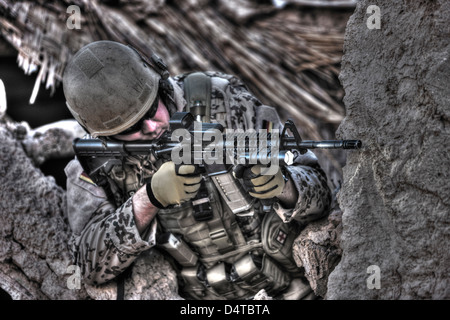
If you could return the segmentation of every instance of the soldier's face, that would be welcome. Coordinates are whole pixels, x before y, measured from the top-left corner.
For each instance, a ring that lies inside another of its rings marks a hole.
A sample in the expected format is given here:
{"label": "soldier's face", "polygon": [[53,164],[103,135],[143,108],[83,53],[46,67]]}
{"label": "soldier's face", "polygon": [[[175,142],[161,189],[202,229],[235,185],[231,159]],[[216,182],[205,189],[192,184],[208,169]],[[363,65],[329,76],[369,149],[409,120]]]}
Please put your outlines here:
{"label": "soldier's face", "polygon": [[145,119],[142,124],[141,130],[131,134],[115,135],[114,138],[124,141],[135,141],[139,140],[150,141],[159,138],[165,131],[169,129],[169,124],[170,116],[168,111],[161,99],[159,99],[158,108],[154,116],[149,119]]}

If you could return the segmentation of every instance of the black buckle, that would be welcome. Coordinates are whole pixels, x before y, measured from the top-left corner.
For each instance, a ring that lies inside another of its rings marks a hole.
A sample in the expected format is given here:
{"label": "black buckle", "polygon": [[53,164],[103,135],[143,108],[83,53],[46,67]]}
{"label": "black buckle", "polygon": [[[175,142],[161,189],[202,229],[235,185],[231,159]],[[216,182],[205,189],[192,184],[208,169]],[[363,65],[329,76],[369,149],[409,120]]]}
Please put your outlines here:
{"label": "black buckle", "polygon": [[203,181],[196,196],[192,201],[193,209],[193,216],[196,221],[207,221],[213,219],[213,212],[210,203],[209,194],[207,189]]}

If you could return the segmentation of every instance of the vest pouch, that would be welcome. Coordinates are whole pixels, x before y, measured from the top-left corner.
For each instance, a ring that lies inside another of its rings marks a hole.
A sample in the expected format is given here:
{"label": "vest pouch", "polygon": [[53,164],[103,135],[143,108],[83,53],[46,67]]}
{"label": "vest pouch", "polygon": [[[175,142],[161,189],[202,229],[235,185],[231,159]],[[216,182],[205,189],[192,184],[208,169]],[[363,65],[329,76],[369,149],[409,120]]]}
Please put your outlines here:
{"label": "vest pouch", "polygon": [[171,233],[162,233],[158,238],[158,246],[162,248],[170,254],[177,262],[183,266],[187,267],[192,266],[197,266],[198,257],[180,237],[178,237]]}
{"label": "vest pouch", "polygon": [[263,254],[262,261],[258,263],[256,257],[250,254],[248,254],[239,259],[233,266],[233,273],[242,281],[238,282],[239,286],[246,290],[250,290],[255,293],[264,288],[269,293],[277,293],[286,288],[290,282],[290,276],[278,266],[276,262],[267,255]]}
{"label": "vest pouch", "polygon": [[231,265],[224,262],[222,262],[210,268],[206,272],[206,278],[207,282],[211,287],[217,294],[226,298],[232,299],[236,297],[236,288],[230,280],[230,273]]}
{"label": "vest pouch", "polygon": [[292,251],[293,243],[295,239],[299,234],[301,230],[300,226],[295,221],[285,224],[273,210],[265,215],[262,224],[261,237],[264,251],[275,260],[286,270],[292,273],[299,273],[300,271],[293,258]]}
{"label": "vest pouch", "polygon": [[257,291],[265,287],[270,280],[261,272],[261,263],[257,264],[255,261],[254,256],[250,254],[246,254],[233,264],[232,272],[232,276],[239,285],[243,288],[247,290],[251,289]]}
{"label": "vest pouch", "polygon": [[187,293],[192,297],[200,300],[205,298],[207,294],[204,285],[199,281],[197,276],[198,270],[198,265],[193,267],[186,267],[181,270],[181,276],[184,281],[183,291]]}

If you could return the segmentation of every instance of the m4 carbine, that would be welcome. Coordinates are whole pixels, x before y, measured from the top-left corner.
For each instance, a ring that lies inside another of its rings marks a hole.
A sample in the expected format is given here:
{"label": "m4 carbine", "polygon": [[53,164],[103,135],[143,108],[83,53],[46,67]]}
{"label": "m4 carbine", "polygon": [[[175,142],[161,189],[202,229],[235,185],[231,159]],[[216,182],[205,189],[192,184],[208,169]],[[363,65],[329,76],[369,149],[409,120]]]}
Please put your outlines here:
{"label": "m4 carbine", "polygon": [[[266,164],[270,163],[283,166],[292,164],[295,152],[306,153],[308,149],[359,149],[362,145],[361,140],[344,140],[302,141],[301,137],[292,121],[288,120],[280,134],[268,133],[264,130],[248,132],[225,131],[223,126],[217,123],[203,123],[196,121],[190,112],[176,112],[170,120],[170,130],[162,135],[159,139],[151,141],[138,141],[130,142],[126,141],[93,139],[76,139],[73,144],[74,150],[78,160],[86,173],[97,185],[104,186],[107,175],[115,165],[121,165],[126,156],[144,156],[153,155],[155,159],[163,159],[169,161],[174,161],[177,166],[183,164],[195,164],[199,168],[203,168],[206,176],[211,177],[221,193],[228,201],[231,210],[235,213],[247,210],[251,204],[247,201],[242,201],[242,188],[235,177],[231,172],[231,168],[241,165]],[[292,132],[293,136],[286,135],[287,129]]]}

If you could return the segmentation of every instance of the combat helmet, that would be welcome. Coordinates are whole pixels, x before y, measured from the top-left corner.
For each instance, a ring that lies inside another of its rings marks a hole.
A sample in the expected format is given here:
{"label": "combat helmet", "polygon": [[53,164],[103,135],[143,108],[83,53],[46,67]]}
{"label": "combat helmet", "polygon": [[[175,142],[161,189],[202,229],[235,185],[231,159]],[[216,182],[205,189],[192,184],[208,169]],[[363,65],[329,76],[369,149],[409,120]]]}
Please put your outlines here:
{"label": "combat helmet", "polygon": [[161,87],[171,86],[168,80],[169,75],[167,67],[157,55],[152,55],[150,61],[132,47],[113,41],[97,41],[84,46],[77,52],[66,66],[63,77],[63,88],[67,106],[74,117],[93,137],[115,135],[125,130],[140,120],[152,106]]}

